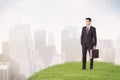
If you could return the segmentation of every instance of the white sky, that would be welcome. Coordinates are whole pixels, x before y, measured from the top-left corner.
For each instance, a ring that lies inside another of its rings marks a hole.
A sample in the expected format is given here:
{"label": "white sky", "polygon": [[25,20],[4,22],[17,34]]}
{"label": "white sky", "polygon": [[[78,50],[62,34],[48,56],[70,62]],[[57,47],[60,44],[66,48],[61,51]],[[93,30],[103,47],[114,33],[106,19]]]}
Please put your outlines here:
{"label": "white sky", "polygon": [[[114,39],[118,36],[116,35],[120,35],[120,31],[119,33],[120,27],[119,12],[110,1],[113,1],[111,0],[0,0],[0,46],[3,40],[4,41],[8,40],[8,30],[11,26],[12,27],[17,24],[29,24],[35,29],[38,27],[46,27],[55,28],[53,27],[59,28],[71,25],[80,27],[80,31],[81,29],[81,27],[85,25],[84,23],[84,19],[87,17],[91,17],[93,20],[92,25],[96,27],[97,29],[98,38],[103,39]],[[0,48],[1,50],[1,46]]]}

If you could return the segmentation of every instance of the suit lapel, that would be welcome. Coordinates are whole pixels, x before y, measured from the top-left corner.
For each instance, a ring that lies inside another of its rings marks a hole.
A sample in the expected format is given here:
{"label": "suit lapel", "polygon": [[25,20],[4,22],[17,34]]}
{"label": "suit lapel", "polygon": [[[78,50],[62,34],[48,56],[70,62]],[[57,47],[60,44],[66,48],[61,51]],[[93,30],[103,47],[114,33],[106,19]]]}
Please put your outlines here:
{"label": "suit lapel", "polygon": [[86,28],[88,27],[86,25],[85,27],[85,34],[87,34]]}

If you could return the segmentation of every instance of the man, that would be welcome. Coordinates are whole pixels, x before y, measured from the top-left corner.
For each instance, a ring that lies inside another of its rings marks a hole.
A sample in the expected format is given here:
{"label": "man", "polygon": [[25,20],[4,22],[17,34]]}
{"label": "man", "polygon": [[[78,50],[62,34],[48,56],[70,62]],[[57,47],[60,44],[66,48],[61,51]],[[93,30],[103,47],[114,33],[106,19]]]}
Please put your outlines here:
{"label": "man", "polygon": [[[85,20],[86,22],[86,26],[82,28],[81,40],[82,50],[82,69],[85,70],[86,68],[86,61],[87,49],[89,52],[90,55],[90,49],[96,49],[97,42],[96,29],[95,27],[91,26],[91,20],[92,22],[91,18],[87,18]],[[90,69],[93,69],[93,58],[90,58]]]}

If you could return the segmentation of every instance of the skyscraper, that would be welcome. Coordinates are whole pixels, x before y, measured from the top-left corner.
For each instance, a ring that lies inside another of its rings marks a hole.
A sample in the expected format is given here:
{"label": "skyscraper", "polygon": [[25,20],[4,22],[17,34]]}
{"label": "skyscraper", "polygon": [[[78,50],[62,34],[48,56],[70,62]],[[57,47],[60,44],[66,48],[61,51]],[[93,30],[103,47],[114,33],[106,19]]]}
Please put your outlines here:
{"label": "skyscraper", "polygon": [[9,54],[10,58],[11,58],[16,61],[19,65],[20,70],[20,74],[25,75],[27,77],[32,74],[32,66],[33,68],[32,63],[32,59],[33,47],[32,43],[31,30],[30,26],[26,24],[20,24],[15,26],[11,28],[10,27],[9,34]]}
{"label": "skyscraper", "polygon": [[81,60],[81,55],[80,40],[80,34],[78,30],[79,30],[79,28],[74,26],[69,26],[65,28],[64,28],[62,32],[62,52],[64,55],[65,60],[66,62],[73,61],[77,61]]}
{"label": "skyscraper", "polygon": [[3,61],[8,61],[9,59],[9,42],[8,41],[4,41],[3,43],[2,41],[2,51]]}
{"label": "skyscraper", "polygon": [[120,65],[120,36],[118,36],[116,42],[116,49],[115,58],[115,62],[113,62],[117,65]]}
{"label": "skyscraper", "polygon": [[34,34],[35,52],[34,56],[36,56],[35,62],[35,66],[36,66],[35,70],[39,70],[38,69],[40,70],[42,65],[43,67],[44,65],[44,68],[48,67],[51,63],[56,52],[56,46],[54,44],[54,36],[53,31],[51,31],[47,29],[43,29],[39,28],[41,29],[35,31]]}
{"label": "skyscraper", "polygon": [[38,50],[40,50],[38,49],[42,46],[45,46],[46,44],[46,31],[44,30],[40,30],[42,31],[38,30],[34,32],[34,39],[35,43],[34,41],[35,45],[35,49]]}
{"label": "skyscraper", "polygon": [[103,61],[113,63],[114,61],[114,54],[115,56],[114,51],[114,47],[113,40],[109,39],[98,39],[98,45],[97,46],[99,50],[100,55],[99,53],[99,58],[96,60]]}
{"label": "skyscraper", "polygon": [[0,62],[0,80],[9,80],[9,64],[6,62]]}

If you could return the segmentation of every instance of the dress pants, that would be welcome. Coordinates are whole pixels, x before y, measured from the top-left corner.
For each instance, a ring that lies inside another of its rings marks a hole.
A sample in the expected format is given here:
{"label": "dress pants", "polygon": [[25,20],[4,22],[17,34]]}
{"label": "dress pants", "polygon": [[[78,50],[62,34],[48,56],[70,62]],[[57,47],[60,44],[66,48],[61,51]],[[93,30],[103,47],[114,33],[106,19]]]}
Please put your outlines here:
{"label": "dress pants", "polygon": [[[86,69],[86,61],[87,57],[86,59],[87,55],[87,49],[89,52],[89,56],[90,54],[90,49],[86,47],[83,47],[82,45],[82,69]],[[93,69],[93,58],[90,58],[90,69]]]}

